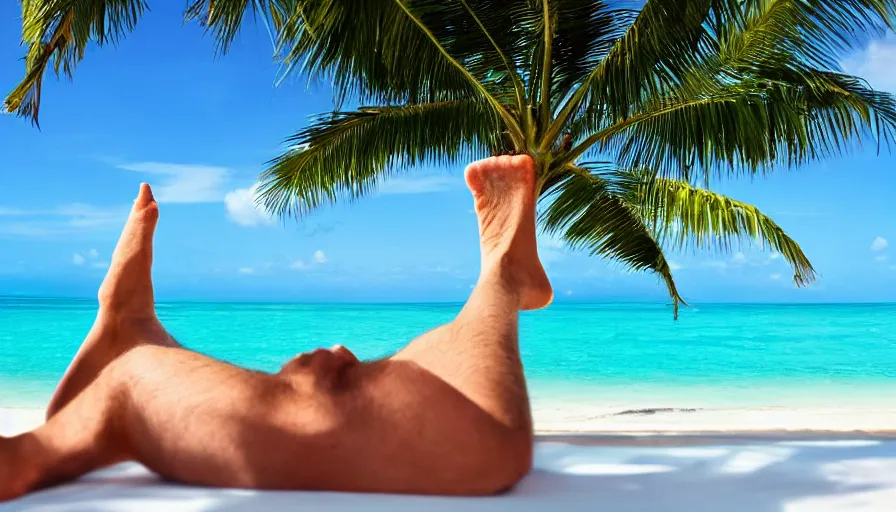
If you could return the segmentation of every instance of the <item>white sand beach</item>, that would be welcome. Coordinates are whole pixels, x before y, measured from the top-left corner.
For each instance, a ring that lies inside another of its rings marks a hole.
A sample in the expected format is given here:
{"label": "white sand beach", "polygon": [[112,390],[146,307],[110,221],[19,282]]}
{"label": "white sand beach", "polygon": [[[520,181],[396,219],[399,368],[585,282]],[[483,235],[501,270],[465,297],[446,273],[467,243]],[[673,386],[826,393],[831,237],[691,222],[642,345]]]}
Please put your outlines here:
{"label": "white sand beach", "polygon": [[[534,470],[516,489],[502,496],[489,498],[455,498],[315,492],[268,492],[198,488],[165,483],[137,464],[123,464],[89,475],[74,483],[49,489],[0,506],[0,511],[93,511],[136,510],[176,512],[187,511],[322,510],[478,510],[523,511],[534,510],[675,511],[813,512],[832,511],[896,511],[896,434],[849,429],[843,415],[818,411],[814,417],[803,411],[769,411],[765,414],[747,413],[742,417],[726,416],[724,411],[695,413],[685,422],[662,420],[663,413],[633,415],[625,420],[578,423],[553,423],[541,415]],[[37,409],[0,409],[0,434],[11,435],[40,423],[43,412]],[[831,419],[835,431],[806,430],[811,421],[821,422],[827,414]],[[889,417],[869,417],[852,419],[870,425],[884,425]],[[545,427],[581,432],[572,434],[547,434]],[[786,425],[791,428],[763,429],[761,425]]]}

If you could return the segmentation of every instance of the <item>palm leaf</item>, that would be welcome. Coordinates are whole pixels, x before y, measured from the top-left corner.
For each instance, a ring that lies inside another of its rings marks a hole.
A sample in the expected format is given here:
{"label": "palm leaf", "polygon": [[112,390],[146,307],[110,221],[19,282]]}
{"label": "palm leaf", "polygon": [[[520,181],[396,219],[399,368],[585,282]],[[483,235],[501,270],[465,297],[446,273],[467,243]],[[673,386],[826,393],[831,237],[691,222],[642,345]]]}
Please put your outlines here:
{"label": "palm leaf", "polygon": [[637,17],[638,11],[631,9],[613,7],[608,2],[601,0],[556,0],[551,3],[555,28],[553,36],[553,48],[552,52],[553,66],[552,80],[554,84],[553,108],[557,107],[577,85],[582,83],[607,55],[616,41],[623,35]]}
{"label": "palm leaf", "polygon": [[495,52],[500,58],[513,84],[517,99],[516,107],[521,113],[526,106],[526,101],[524,85],[515,65],[504,52],[494,37],[470,5],[467,0],[460,0],[460,2],[468,12],[489,42],[492,46]]}
{"label": "palm leaf", "polygon": [[[491,46],[487,37],[460,2],[377,0],[358,2],[347,0],[324,0],[303,4],[302,15],[290,23],[281,34],[284,58],[288,64],[303,60],[305,72],[330,77],[339,99],[351,94],[380,103],[422,103],[476,96],[488,103],[503,120],[518,149],[524,147],[524,138],[516,116],[505,108],[504,99],[514,97],[515,93],[511,84],[489,80],[489,73],[505,65],[493,51],[485,51]],[[481,3],[471,2],[474,8]]]}
{"label": "palm leaf", "polygon": [[6,110],[30,119],[35,125],[39,124],[39,111],[43,78],[51,62],[57,76],[64,74],[70,79],[76,66],[83,58],[89,41],[94,41],[100,46],[116,42],[128,32],[133,29],[146,7],[144,0],[24,0],[22,4],[22,42],[27,48],[25,77],[6,98],[4,104]]}
{"label": "palm leaf", "polygon": [[625,119],[637,111],[645,98],[653,98],[679,83],[680,76],[697,63],[713,54],[712,40],[705,24],[710,16],[735,17],[739,12],[736,0],[648,0],[624,35],[616,40],[606,56],[582,81],[578,88],[565,103],[542,141],[541,149],[545,150],[556,141],[558,134],[576,112],[598,106],[609,111],[613,119]]}
{"label": "palm leaf", "polygon": [[571,248],[588,250],[592,255],[599,255],[621,262],[628,267],[637,271],[649,270],[657,273],[665,283],[673,303],[675,319],[678,315],[679,304],[686,304],[679,294],[668,262],[660,245],[637,210],[624,200],[612,183],[584,168],[568,166],[566,176],[542,196],[541,200],[549,204],[539,218],[548,233],[561,235]]}
{"label": "palm leaf", "polygon": [[[267,16],[269,12],[269,8],[285,2],[278,0],[195,0],[184,10],[184,21],[197,21],[207,29],[213,36],[218,47],[219,52],[226,53],[238,33],[243,21],[245,14],[249,11],[256,15]],[[291,2],[298,8],[298,2]]]}
{"label": "palm leaf", "polygon": [[892,95],[873,91],[859,80],[845,75],[806,68],[799,71],[768,71],[776,80],[762,76],[745,78],[737,82],[721,83],[704,80],[699,88],[690,83],[675,93],[646,105],[644,111],[586,137],[560,161],[573,161],[598,144],[597,150],[613,152],[623,166],[655,168],[666,175],[689,176],[690,169],[695,166],[705,172],[736,172],[766,170],[777,164],[793,166],[823,157],[840,154],[849,148],[845,143],[870,133],[889,144],[896,132],[896,103]]}
{"label": "palm leaf", "polygon": [[695,187],[682,180],[674,180],[657,177],[655,173],[643,170],[617,170],[615,183],[624,191],[625,201],[637,212],[661,243],[681,248],[690,246],[699,249],[715,247],[728,252],[735,242],[746,241],[754,242],[778,252],[793,268],[794,275],[793,280],[797,286],[806,286],[816,279],[815,270],[797,242],[790,238],[780,226],[754,206],[705,189]]}
{"label": "palm leaf", "polygon": [[830,70],[838,70],[838,57],[855,43],[854,34],[882,35],[887,28],[893,28],[896,21],[896,4],[890,0],[747,0],[742,7],[744,15],[725,24],[725,29],[718,34],[721,55],[726,62],[753,63],[767,65],[772,62],[781,67],[792,65],[807,66]]}
{"label": "palm leaf", "polygon": [[444,160],[469,159],[501,151],[501,122],[488,105],[478,100],[466,99],[399,107],[373,107],[323,116],[287,140],[290,150],[271,162],[269,168],[263,173],[260,199],[266,210],[278,215],[301,216],[321,205],[344,199],[353,200],[373,191],[383,178],[404,168],[423,163],[433,163]]}

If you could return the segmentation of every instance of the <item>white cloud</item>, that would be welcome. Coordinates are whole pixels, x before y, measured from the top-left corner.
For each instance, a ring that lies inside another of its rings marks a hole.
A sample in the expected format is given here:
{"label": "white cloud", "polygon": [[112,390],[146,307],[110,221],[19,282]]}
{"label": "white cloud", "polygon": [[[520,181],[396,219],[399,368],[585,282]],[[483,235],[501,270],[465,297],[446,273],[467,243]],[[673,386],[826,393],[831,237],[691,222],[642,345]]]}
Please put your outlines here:
{"label": "white cloud", "polygon": [[682,269],[683,267],[682,265],[676,262],[670,260],[668,263],[670,270],[675,271]]}
{"label": "white cloud", "polygon": [[229,173],[227,168],[205,165],[183,164],[156,162],[137,162],[117,165],[120,169],[158,176],[158,181],[151,183],[154,196],[159,203],[192,203],[215,202],[221,201],[225,197],[224,185],[228,179]]}
{"label": "white cloud", "polygon": [[871,251],[882,251],[888,248],[888,241],[880,236],[876,237],[871,246]]}
{"label": "white cloud", "polygon": [[776,260],[780,258],[781,257],[780,253],[776,252],[773,253],[769,255],[769,257],[770,260]]}
{"label": "white cloud", "polygon": [[314,265],[320,265],[325,263],[329,260],[323,250],[317,250],[312,254],[311,259],[311,264],[302,259],[299,259],[290,264],[290,268],[297,270],[306,270],[310,269]]}
{"label": "white cloud", "polygon": [[122,227],[131,206],[107,209],[80,203],[69,204],[56,209],[57,214],[68,218],[67,221],[68,225],[75,228],[88,229],[92,229],[113,226]]}
{"label": "white cloud", "polygon": [[736,264],[743,264],[747,263],[747,259],[744,253],[740,251],[739,251],[734,254],[732,258],[732,262]]}
{"label": "white cloud", "polygon": [[74,253],[72,259],[73,264],[80,266],[88,262],[88,260],[92,260],[90,263],[90,267],[95,268],[108,268],[110,262],[104,261],[95,261],[99,256],[99,252],[94,248],[84,253]]}
{"label": "white cloud", "polygon": [[782,277],[781,274],[777,273],[773,273],[768,277],[772,280],[778,280]]}
{"label": "white cloud", "polygon": [[238,269],[238,273],[246,275],[253,274],[255,270],[251,267],[243,267]]}
{"label": "white cloud", "polygon": [[880,255],[875,257],[875,261],[879,262],[883,262],[887,260],[889,258],[885,255]]}
{"label": "white cloud", "polygon": [[378,190],[380,194],[388,195],[393,194],[419,194],[445,191],[458,184],[458,179],[444,176],[428,176],[430,177],[408,178],[393,178],[383,181],[379,186]]}
{"label": "white cloud", "polygon": [[251,227],[261,225],[269,224],[273,222],[273,217],[260,206],[256,204],[256,200],[259,184],[257,183],[248,188],[237,189],[229,192],[224,196],[224,201],[228,216],[232,221],[242,226]]}
{"label": "white cloud", "polygon": [[885,38],[871,41],[866,48],[856,53],[841,63],[845,71],[866,79],[875,89],[892,92],[896,92],[896,37],[891,33]]}

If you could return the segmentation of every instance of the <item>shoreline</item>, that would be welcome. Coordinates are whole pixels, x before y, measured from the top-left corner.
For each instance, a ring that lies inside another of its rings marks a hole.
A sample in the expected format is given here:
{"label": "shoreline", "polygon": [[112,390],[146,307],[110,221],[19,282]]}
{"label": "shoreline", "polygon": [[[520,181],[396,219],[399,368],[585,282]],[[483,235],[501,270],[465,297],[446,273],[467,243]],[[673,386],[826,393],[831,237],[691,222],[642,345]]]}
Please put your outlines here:
{"label": "shoreline", "polygon": [[[535,407],[533,413],[536,435],[543,437],[584,437],[604,439],[616,436],[628,437],[713,438],[734,438],[766,440],[778,437],[783,439],[808,438],[844,439],[867,438],[896,439],[896,408],[881,409],[832,407],[821,408],[693,409],[669,410],[660,407],[657,412],[647,410],[630,413],[590,416],[574,409],[549,411]],[[45,407],[36,405],[32,407],[0,407],[0,434],[6,435],[17,434],[34,428],[43,423]]]}

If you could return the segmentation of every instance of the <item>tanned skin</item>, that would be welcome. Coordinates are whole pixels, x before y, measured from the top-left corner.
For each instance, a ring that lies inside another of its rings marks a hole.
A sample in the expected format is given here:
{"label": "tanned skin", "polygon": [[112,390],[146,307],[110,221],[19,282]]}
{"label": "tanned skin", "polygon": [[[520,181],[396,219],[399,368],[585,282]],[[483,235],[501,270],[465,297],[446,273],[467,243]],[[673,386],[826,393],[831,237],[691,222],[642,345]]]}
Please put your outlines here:
{"label": "tanned skin", "polygon": [[465,306],[454,320],[417,338],[391,358],[362,363],[344,346],[316,350],[289,360],[276,375],[248,370],[187,350],[170,337],[156,316],[151,275],[153,237],[160,213],[148,185],[142,184],[99,292],[99,308],[95,322],[56,390],[47,411],[47,421],[35,430],[12,438],[0,438],[0,500],[8,500],[115,463],[135,460],[168,480],[197,485],[262,489],[331,490],[452,495],[487,495],[509,489],[528,473],[532,465],[533,426],[518,342],[518,311],[545,307],[552,299],[552,291],[536,250],[534,166],[529,156],[501,156],[475,162],[464,171],[479,222],[481,275]]}

